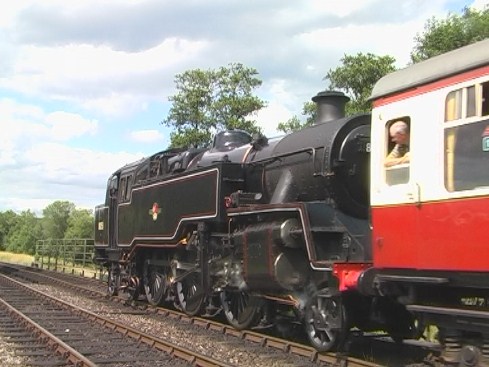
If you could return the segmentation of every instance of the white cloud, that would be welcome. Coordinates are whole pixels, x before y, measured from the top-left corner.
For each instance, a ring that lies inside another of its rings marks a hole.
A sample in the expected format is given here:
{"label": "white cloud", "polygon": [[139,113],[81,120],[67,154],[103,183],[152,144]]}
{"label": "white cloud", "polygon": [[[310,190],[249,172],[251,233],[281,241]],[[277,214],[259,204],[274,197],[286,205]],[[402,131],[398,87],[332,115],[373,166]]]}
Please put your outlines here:
{"label": "white cloud", "polygon": [[2,197],[0,197],[0,207],[9,208],[19,211],[29,209],[39,212],[50,203],[57,200],[67,200],[73,202],[79,207],[92,208],[97,204],[103,202],[105,195],[105,185],[110,174],[124,165],[142,158],[143,153],[135,153],[119,152],[111,153],[70,147],[59,143],[41,143],[33,145],[25,151],[20,151],[16,158],[20,164],[3,168],[0,177],[0,187],[2,187]]}
{"label": "white cloud", "polygon": [[279,133],[276,129],[280,122],[285,122],[293,116],[293,113],[287,109],[284,105],[276,101],[271,101],[266,108],[259,111],[256,118],[258,124],[262,129],[264,135],[270,138],[278,135],[282,135],[284,133]]}
{"label": "white cloud", "polygon": [[326,14],[330,14],[341,17],[344,17],[354,12],[367,7],[371,6],[376,0],[353,0],[337,2],[334,2],[334,5],[325,6],[325,0],[314,0],[305,5],[309,14],[313,13]]}
{"label": "white cloud", "polygon": [[[319,29],[312,32],[302,34],[298,36],[299,40],[308,48],[312,49],[317,48],[317,44],[324,40],[329,40],[324,45],[322,52],[325,53],[335,50],[339,55],[337,62],[339,64],[340,58],[345,54],[355,54],[359,52],[367,53],[368,52],[379,55],[389,55],[395,58],[399,67],[405,66],[409,61],[409,53],[412,48],[414,36],[413,30],[422,28],[424,21],[414,20],[409,22],[385,24],[353,25]],[[372,40],[383,38],[383,42],[372,42]],[[309,65],[308,67],[315,69],[318,67]],[[385,34],[389,34],[389,38],[385,38]]]}
{"label": "white cloud", "polygon": [[74,148],[64,145],[56,143],[41,143],[34,146],[26,152],[26,156],[30,157],[31,169],[37,170],[38,178],[42,181],[47,181],[57,183],[67,183],[92,186],[99,186],[107,179],[109,174],[124,165],[142,158],[143,154],[133,154],[125,152],[113,153],[102,152],[86,149]]}
{"label": "white cloud", "polygon": [[480,10],[484,10],[488,8],[489,8],[489,1],[487,0],[476,0],[472,3],[471,7]]}
{"label": "white cloud", "polygon": [[0,99],[0,122],[8,128],[4,129],[0,135],[0,141],[3,148],[0,153],[4,153],[8,150],[4,147],[24,147],[36,142],[46,140],[60,140],[65,141],[88,133],[93,134],[97,131],[98,123],[94,120],[89,120],[78,114],[62,111],[56,111],[47,113],[40,108],[32,105],[19,103],[11,99]]}
{"label": "white cloud", "polygon": [[158,46],[142,52],[131,53],[112,49],[104,45],[89,45],[83,44],[54,47],[23,46],[22,51],[16,63],[16,69],[17,73],[26,75],[32,73],[52,79],[58,82],[65,78],[83,80],[87,78],[92,79],[100,78],[109,79],[120,77],[129,72],[134,72],[140,70],[148,71],[161,69],[188,57],[193,57],[205,46],[205,42],[175,38],[164,39]]}
{"label": "white cloud", "polygon": [[129,138],[134,141],[136,142],[149,143],[153,143],[160,142],[164,140],[164,135],[160,132],[157,130],[151,129],[153,130],[144,130],[134,131],[129,133]]}
{"label": "white cloud", "polygon": [[52,137],[56,140],[68,140],[74,137],[80,136],[88,133],[93,135],[97,130],[98,125],[97,121],[92,120],[88,120],[76,114],[61,111],[57,111],[46,115],[46,122],[51,128]]}
{"label": "white cloud", "polygon": [[[300,116],[303,104],[305,101],[300,100],[294,90],[290,88],[288,82],[283,79],[275,79],[269,83],[268,88],[264,88],[264,92],[267,97],[266,100],[268,101],[267,106],[258,112],[256,118],[258,124],[262,129],[267,138],[283,134],[275,130],[280,122],[285,122],[295,115]],[[311,91],[311,96],[314,94]]]}
{"label": "white cloud", "polygon": [[0,13],[0,27],[7,27],[12,26],[19,11],[23,9],[28,5],[32,3],[32,1],[27,0],[16,0],[18,1],[7,2],[2,4],[2,10]]}
{"label": "white cloud", "polygon": [[[195,41],[176,38],[167,38],[155,47],[145,51],[132,53],[114,50],[106,46],[79,44],[54,47],[20,46],[17,50],[12,73],[8,78],[0,78],[0,87],[7,88],[24,94],[68,101],[109,114],[123,115],[136,106],[140,106],[143,98],[148,98],[148,85],[152,85],[151,81],[169,77],[164,70],[190,58],[195,58],[207,46],[205,41]],[[160,85],[160,99],[164,86]]]}
{"label": "white cloud", "polygon": [[35,106],[19,103],[9,99],[0,99],[0,123],[3,129],[0,135],[0,185],[2,192],[0,199],[0,208],[10,208],[17,210],[33,209],[38,212],[52,201],[59,200],[69,200],[81,206],[89,206],[103,200],[106,180],[110,174],[120,167],[144,157],[142,153],[115,152],[107,152],[86,148],[78,148],[68,145],[70,139],[88,134],[92,135],[97,133],[98,123],[78,114],[62,111],[46,112]]}

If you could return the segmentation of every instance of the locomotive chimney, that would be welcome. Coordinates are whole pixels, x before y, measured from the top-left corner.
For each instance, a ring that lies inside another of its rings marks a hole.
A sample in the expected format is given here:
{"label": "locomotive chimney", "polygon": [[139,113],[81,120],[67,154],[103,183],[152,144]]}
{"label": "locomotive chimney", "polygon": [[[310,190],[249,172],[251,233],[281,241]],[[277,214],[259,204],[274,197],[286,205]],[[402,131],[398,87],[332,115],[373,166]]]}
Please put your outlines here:
{"label": "locomotive chimney", "polygon": [[345,107],[346,103],[351,99],[343,93],[338,91],[321,91],[316,96],[312,97],[312,101],[316,103],[316,119],[314,124],[322,123],[342,118],[345,116]]}

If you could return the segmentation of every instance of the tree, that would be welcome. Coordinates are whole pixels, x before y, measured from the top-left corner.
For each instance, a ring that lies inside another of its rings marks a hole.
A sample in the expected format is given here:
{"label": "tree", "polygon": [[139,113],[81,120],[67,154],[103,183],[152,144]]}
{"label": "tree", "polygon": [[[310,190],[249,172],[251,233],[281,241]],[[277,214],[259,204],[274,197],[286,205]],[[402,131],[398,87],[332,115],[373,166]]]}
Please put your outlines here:
{"label": "tree", "polygon": [[8,210],[4,212],[0,212],[0,250],[6,250],[7,240],[9,235],[19,219],[17,214],[13,210]]}
{"label": "tree", "polygon": [[[372,109],[368,100],[373,87],[378,80],[385,75],[396,70],[394,65],[395,59],[390,56],[378,56],[370,53],[364,54],[359,52],[356,56],[349,55],[345,55],[341,60],[342,65],[334,69],[330,69],[324,79],[328,79],[330,82],[328,89],[343,91],[350,99],[345,108],[346,115],[352,115],[357,113],[368,112]],[[305,102],[303,108],[302,115],[306,117],[305,122],[301,122],[300,118],[295,116],[285,122],[279,123],[277,129],[286,133],[298,130],[313,123],[316,117],[316,105],[312,102]]]}
{"label": "tree", "polygon": [[42,233],[39,221],[35,214],[27,210],[18,215],[16,223],[7,237],[6,242],[6,250],[17,253],[22,253],[35,254],[36,241],[42,237]]}
{"label": "tree", "polygon": [[65,239],[86,238],[93,238],[94,234],[94,218],[91,210],[83,209],[74,209],[71,213],[68,219],[68,226],[64,237]]}
{"label": "tree", "polygon": [[260,86],[262,82],[257,77],[258,73],[255,69],[246,67],[238,63],[214,70],[207,70],[195,69],[176,75],[175,81],[177,93],[168,99],[172,102],[172,106],[167,117],[162,123],[175,129],[171,134],[171,147],[203,147],[209,145],[213,135],[216,131],[226,129],[241,129],[255,134],[261,130],[250,117],[265,106],[265,102],[252,94],[254,89]]}
{"label": "tree", "polygon": [[61,239],[65,237],[65,234],[68,227],[68,221],[71,214],[75,209],[75,205],[73,203],[66,201],[56,201],[44,208],[43,213],[42,226],[43,230],[44,238],[49,239]]}
{"label": "tree", "polygon": [[437,19],[433,17],[426,22],[423,34],[418,34],[415,38],[415,45],[411,54],[411,61],[415,63],[484,39],[489,37],[489,6],[480,11],[465,7],[460,15],[451,13],[444,19]]}
{"label": "tree", "polygon": [[343,91],[350,99],[346,106],[346,114],[349,115],[365,112],[369,112],[371,108],[370,102],[368,101],[373,87],[380,78],[396,70],[394,65],[395,59],[390,56],[377,56],[371,53],[364,54],[358,52],[356,56],[346,55],[341,59],[342,65],[334,69],[330,69],[325,78],[330,81],[329,89]]}
{"label": "tree", "polygon": [[305,127],[313,124],[316,118],[316,107],[315,103],[311,102],[305,102],[303,106],[302,114],[305,118],[305,121],[303,123],[298,116],[294,116],[285,122],[280,122],[277,127],[277,130],[286,133],[297,131]]}

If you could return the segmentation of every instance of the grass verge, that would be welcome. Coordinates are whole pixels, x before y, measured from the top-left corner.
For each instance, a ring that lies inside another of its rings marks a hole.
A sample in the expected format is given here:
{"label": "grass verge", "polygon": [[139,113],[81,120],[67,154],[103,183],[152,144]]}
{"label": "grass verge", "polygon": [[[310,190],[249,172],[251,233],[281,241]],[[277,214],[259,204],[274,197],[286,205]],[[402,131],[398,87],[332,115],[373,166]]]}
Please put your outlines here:
{"label": "grass verge", "polygon": [[24,265],[31,265],[34,261],[34,256],[25,254],[20,254],[2,251],[0,251],[0,260],[1,262],[5,262]]}

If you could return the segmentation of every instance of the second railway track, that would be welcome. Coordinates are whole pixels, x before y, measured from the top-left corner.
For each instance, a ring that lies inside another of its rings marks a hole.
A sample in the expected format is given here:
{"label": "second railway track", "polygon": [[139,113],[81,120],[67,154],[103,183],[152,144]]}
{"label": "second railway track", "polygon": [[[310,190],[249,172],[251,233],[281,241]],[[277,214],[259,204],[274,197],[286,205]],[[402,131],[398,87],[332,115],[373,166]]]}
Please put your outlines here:
{"label": "second railway track", "polygon": [[[14,341],[19,334],[23,339],[28,332],[38,340],[25,339],[17,342],[23,342],[25,349],[31,351],[23,353],[28,357],[26,365],[39,365],[39,358],[43,361],[43,365],[50,366],[62,365],[123,367],[130,366],[228,366],[225,362],[211,359],[196,351],[180,347],[95,314],[63,301],[56,299],[4,275],[0,275],[0,288],[2,313],[7,314],[26,330],[19,332],[17,327],[8,323],[4,324],[4,335]],[[31,349],[37,349],[43,346],[46,350],[34,354]]]}

